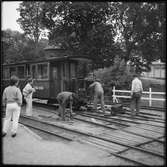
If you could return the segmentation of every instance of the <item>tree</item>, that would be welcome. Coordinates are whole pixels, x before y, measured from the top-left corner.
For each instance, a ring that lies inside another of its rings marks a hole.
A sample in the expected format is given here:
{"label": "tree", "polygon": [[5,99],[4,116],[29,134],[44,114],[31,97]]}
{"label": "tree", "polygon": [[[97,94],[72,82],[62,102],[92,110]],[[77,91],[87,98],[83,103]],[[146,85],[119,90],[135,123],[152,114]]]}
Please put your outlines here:
{"label": "tree", "polygon": [[[160,58],[161,58],[163,61],[165,56],[164,51],[165,47],[163,43],[165,43],[165,34],[166,36],[165,25],[166,21],[165,14],[165,4],[163,3],[149,3],[145,2],[145,3],[141,2],[141,3],[132,2],[128,3],[124,2],[119,2],[115,3],[112,3],[111,6],[115,12],[114,13],[111,18],[111,22],[112,22],[116,31],[120,33],[119,39],[121,44],[122,49],[124,52],[123,58],[126,62],[130,60],[131,62],[135,61],[135,63],[139,62],[140,65],[145,65],[143,66],[148,67],[151,62]],[[137,59],[142,61],[136,61],[136,58],[133,57],[138,57]],[[139,71],[143,71],[138,68],[135,70]],[[132,53],[136,53],[135,55]],[[140,62],[143,61],[143,63]]]}
{"label": "tree", "polygon": [[27,1],[23,1],[20,5],[18,9],[17,9],[20,13],[20,17],[17,21],[20,25],[26,35],[37,44],[39,41],[41,34],[42,36],[42,31],[43,29],[40,22],[41,22],[41,14],[42,10],[41,7],[43,3],[44,2],[40,2],[36,1],[36,2],[31,1],[25,2]]}
{"label": "tree", "polygon": [[120,55],[125,62],[125,65],[129,60],[133,66],[137,66],[136,71],[149,70],[149,66],[151,62],[160,58],[161,60],[165,61],[165,53],[166,31],[165,27],[166,23],[165,10],[165,3],[133,2],[82,2],[59,1],[55,2],[24,2],[21,4],[19,9],[21,17],[19,21],[27,35],[35,35],[34,37],[35,41],[38,41],[40,32],[46,28],[49,32],[48,36],[50,44],[59,45],[65,49],[73,51],[78,55],[81,54],[90,57],[94,59],[95,68],[107,66],[113,65],[115,55]]}
{"label": "tree", "polygon": [[22,34],[17,31],[13,31],[9,29],[8,29],[4,31],[1,31],[2,35],[2,52],[3,62],[15,62],[15,61],[23,59],[23,57],[22,53],[23,49],[26,44],[26,39],[23,34]]}
{"label": "tree", "polygon": [[46,2],[43,6],[43,14],[42,23],[49,31],[49,39],[50,43],[58,45],[61,44],[65,48],[78,53],[76,54],[86,55],[94,58],[94,63],[98,64],[99,62],[102,66],[106,65],[110,65],[113,59],[116,50],[113,37],[111,24],[106,24],[107,19],[111,15],[112,11],[110,9],[108,2],[71,2],[67,1],[63,2],[59,1],[60,2]]}
{"label": "tree", "polygon": [[40,39],[37,46],[35,46],[35,42],[32,40],[28,38],[23,34],[17,31],[13,31],[9,29],[1,32],[2,36],[2,52],[3,62],[6,63],[17,62],[23,60],[33,60],[39,57],[44,57],[44,52],[43,48],[47,47],[48,41],[47,39]]}

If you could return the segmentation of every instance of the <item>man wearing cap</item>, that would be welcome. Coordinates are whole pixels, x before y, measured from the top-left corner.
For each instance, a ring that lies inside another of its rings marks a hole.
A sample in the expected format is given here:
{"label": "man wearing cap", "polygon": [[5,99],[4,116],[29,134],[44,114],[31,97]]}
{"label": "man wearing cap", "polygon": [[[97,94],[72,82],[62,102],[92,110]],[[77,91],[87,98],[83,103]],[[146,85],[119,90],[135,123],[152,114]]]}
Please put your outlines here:
{"label": "man wearing cap", "polygon": [[94,103],[93,101],[94,106],[94,110],[97,111],[97,102],[99,98],[101,103],[101,108],[103,112],[105,112],[104,107],[104,92],[101,82],[100,84],[100,79],[96,79],[88,88],[88,89],[92,88],[94,91]]}

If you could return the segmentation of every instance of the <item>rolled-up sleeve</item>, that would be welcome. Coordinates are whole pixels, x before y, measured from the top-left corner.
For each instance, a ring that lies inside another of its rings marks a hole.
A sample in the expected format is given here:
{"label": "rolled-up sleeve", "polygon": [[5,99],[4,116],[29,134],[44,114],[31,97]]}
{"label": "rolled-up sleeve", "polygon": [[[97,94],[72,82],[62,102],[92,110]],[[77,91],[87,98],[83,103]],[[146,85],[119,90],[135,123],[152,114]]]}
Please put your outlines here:
{"label": "rolled-up sleeve", "polygon": [[94,87],[96,83],[95,82],[90,85],[89,84],[89,88],[90,88]]}

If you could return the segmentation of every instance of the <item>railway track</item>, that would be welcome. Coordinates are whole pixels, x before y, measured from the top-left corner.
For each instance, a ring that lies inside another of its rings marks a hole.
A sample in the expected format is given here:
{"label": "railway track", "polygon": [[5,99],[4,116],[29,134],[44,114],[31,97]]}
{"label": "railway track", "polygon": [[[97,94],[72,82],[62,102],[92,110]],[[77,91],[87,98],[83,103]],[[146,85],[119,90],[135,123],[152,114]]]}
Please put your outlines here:
{"label": "railway track", "polygon": [[[148,135],[144,135],[136,132],[134,132],[124,129],[119,128],[115,126],[111,126],[107,124],[106,123],[106,122],[99,123],[100,122],[93,122],[90,120],[85,119],[85,117],[82,117],[84,116],[78,114],[77,116],[77,113],[73,119],[76,120],[84,122],[95,125],[99,127],[103,127],[107,129],[116,130],[117,130],[128,133],[129,134],[130,134],[141,137],[148,139],[150,139],[161,143],[165,143],[163,141],[149,136]],[[54,113],[55,115],[55,111],[51,110],[48,110],[49,113]],[[90,118],[90,116],[87,117]],[[105,121],[105,119],[102,120]],[[107,122],[108,123],[108,120]]]}
{"label": "railway track", "polygon": [[[143,123],[144,122],[139,122],[131,120],[120,119],[116,121],[113,117],[111,118],[109,117],[107,118],[98,114],[91,113],[85,112],[87,113],[83,112],[85,113],[79,113],[79,115],[83,115],[81,116],[92,118],[92,117],[98,120],[106,121],[107,122],[112,124],[116,124],[121,126],[125,128],[125,127],[129,127],[133,125],[133,128],[135,125],[139,125],[141,124],[152,126],[151,124]],[[137,129],[141,129],[149,131],[152,131],[154,133],[162,133],[158,131],[160,130],[155,130],[145,127],[136,127]],[[164,128],[166,127],[161,127],[160,125],[160,127],[158,126],[158,128]],[[154,126],[152,127],[157,127],[157,126],[152,125]],[[132,124],[127,124],[130,122]]]}
{"label": "railway track", "polygon": [[[123,136],[126,136],[127,134],[130,134],[135,136],[142,137],[149,140],[142,143],[139,143],[133,146],[139,147],[142,146],[144,143],[158,142],[158,143],[163,145],[164,144],[164,133],[162,133],[162,131],[165,128],[160,126],[156,127],[156,125],[154,126],[149,125],[146,124],[144,127],[138,127],[138,125],[142,125],[143,121],[150,121],[149,119],[154,122],[154,119],[156,119],[158,117],[160,119],[159,121],[162,121],[162,122],[158,122],[158,124],[162,124],[163,125],[163,119],[160,118],[161,117],[159,114],[147,113],[147,110],[146,113],[145,112],[142,112],[140,113],[141,118],[149,117],[144,120],[141,120],[141,122],[135,123],[135,119],[134,120],[129,117],[129,118],[125,118],[126,120],[134,121],[133,123],[132,122],[126,123],[126,122],[120,122],[122,120],[122,118],[120,118],[120,121],[118,119],[116,124],[114,122],[112,122],[113,120],[107,120],[107,119],[110,119],[109,117],[111,116],[107,116],[107,117],[100,113],[93,113],[93,114],[98,114],[98,116],[99,118],[95,118],[96,116],[93,115],[85,115],[85,116],[79,114],[88,114],[88,113],[85,112],[86,113],[82,112],[82,113],[77,112],[75,113],[74,119],[76,123],[76,121],[87,122],[88,124],[93,124],[96,125],[97,127],[102,127],[107,129],[116,130],[126,133],[126,134],[123,134]],[[89,138],[83,142],[87,142],[88,144],[90,143],[96,146],[96,147],[102,147],[102,149],[110,148],[108,145],[102,144],[99,141],[96,141],[101,139],[95,139],[92,141],[89,136]],[[37,105],[39,108],[41,107],[46,109],[49,113],[53,113],[56,114],[57,105],[50,105],[49,106],[45,104],[40,104]],[[159,157],[159,158],[164,159],[163,155],[164,156],[163,153],[162,154],[160,152],[156,152],[157,150],[154,149],[153,152],[156,154],[157,153],[159,154],[159,156],[157,156],[155,155],[155,157]],[[120,138],[117,136],[117,138],[114,138],[114,135],[111,136],[113,140],[125,142],[124,144],[127,146],[127,144],[125,144],[126,143],[125,140],[123,141],[120,140]],[[122,151],[120,151],[121,154],[127,151],[126,150],[133,150],[132,148],[128,147]],[[133,127],[136,127],[137,131],[136,130],[132,130],[127,128],[131,128],[131,125],[133,125]],[[90,118],[95,118],[97,120],[97,122],[93,122],[90,120]],[[127,115],[131,113],[128,111],[125,114]],[[153,149],[150,146],[151,150],[149,149],[148,151],[151,151]],[[159,131],[158,128],[162,129]],[[89,114],[92,114],[90,111]],[[142,153],[144,155],[145,154],[144,152]],[[111,147],[113,151],[113,147]],[[142,151],[138,151],[138,152],[142,152]],[[145,163],[146,166],[147,162]],[[111,154],[111,155],[114,155],[114,154]],[[117,115],[119,117],[119,115]],[[139,129],[140,131],[138,131]],[[90,142],[89,140],[91,140]],[[117,153],[119,153],[119,151]],[[148,122],[151,123],[151,122]],[[121,123],[121,124],[118,123]],[[107,142],[107,141],[104,141]],[[151,127],[151,129],[150,128]]]}
{"label": "railway track", "polygon": [[[167,109],[158,107],[145,106],[141,106],[141,109],[154,110],[158,111],[163,112]],[[123,102],[124,106],[125,106],[129,107],[130,101],[131,100],[125,100],[127,101]]]}
{"label": "railway track", "polygon": [[48,133],[52,135],[56,135],[56,136],[69,141],[80,140],[83,142],[90,144],[96,145],[96,146],[101,148],[107,150],[110,154],[120,158],[136,164],[137,165],[147,165],[149,166],[150,164],[146,162],[143,163],[142,161],[136,160],[119,154],[120,151],[113,151],[113,148],[111,144],[113,144],[113,143],[119,146],[124,147],[124,150],[133,149],[133,150],[141,152],[147,155],[164,159],[164,155],[161,154],[156,152],[152,152],[152,151],[135,146],[127,144],[126,144],[123,142],[112,136],[111,138],[102,137],[89,133],[83,132],[78,130],[65,127],[44,121],[42,121],[36,118],[31,117],[21,116],[20,123],[21,123],[32,128],[34,128],[42,131],[46,133]]}
{"label": "railway track", "polygon": [[[96,113],[97,115],[94,116],[95,113],[86,113],[84,111],[84,115],[83,113],[78,113],[78,115],[82,115],[83,117],[94,118],[98,120],[103,121],[102,124],[91,122],[93,121],[88,120],[88,121],[82,118],[75,117],[74,119],[82,121],[100,126],[111,129],[123,131],[127,133],[133,134],[139,136],[147,138],[152,140],[153,138],[156,141],[161,142],[163,142],[159,140],[154,138],[147,135],[139,134],[141,133],[134,132],[127,130],[116,127],[110,126],[108,125],[112,125],[116,123],[116,125],[118,125],[122,127],[127,127],[131,125],[128,125],[124,123],[125,124],[118,122],[112,121],[112,118],[106,118],[105,116],[101,116],[100,113]],[[144,127],[146,128],[140,127],[136,127],[136,129],[140,129],[147,132],[148,131],[152,132],[154,136],[156,133],[160,134],[162,133],[158,131],[160,130],[155,130],[148,128]],[[136,124],[140,124],[138,121],[137,123],[133,120],[123,120],[123,121],[127,122],[131,122]],[[46,104],[44,106],[42,103],[42,107],[48,108]],[[55,111],[49,110],[49,112],[55,113]],[[53,107],[55,110],[55,107],[50,105],[49,108],[50,106],[53,110]],[[40,104],[37,105],[40,106]],[[120,120],[121,122],[122,120],[122,119]],[[95,117],[96,116],[98,117]]]}

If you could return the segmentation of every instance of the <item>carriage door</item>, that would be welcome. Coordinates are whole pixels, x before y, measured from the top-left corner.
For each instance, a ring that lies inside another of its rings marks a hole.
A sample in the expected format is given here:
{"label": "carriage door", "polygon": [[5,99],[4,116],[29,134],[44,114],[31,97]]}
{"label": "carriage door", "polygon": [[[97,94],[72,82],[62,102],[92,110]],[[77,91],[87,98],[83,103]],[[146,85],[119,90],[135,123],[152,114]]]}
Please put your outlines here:
{"label": "carriage door", "polygon": [[61,65],[61,71],[60,76],[61,74],[60,78],[60,81],[61,91],[69,91],[69,63],[67,62],[62,62]]}
{"label": "carriage door", "polygon": [[56,98],[57,95],[60,91],[60,86],[58,76],[58,67],[54,65],[51,65],[51,71],[50,69],[51,74],[50,85],[50,94],[51,98]]}

